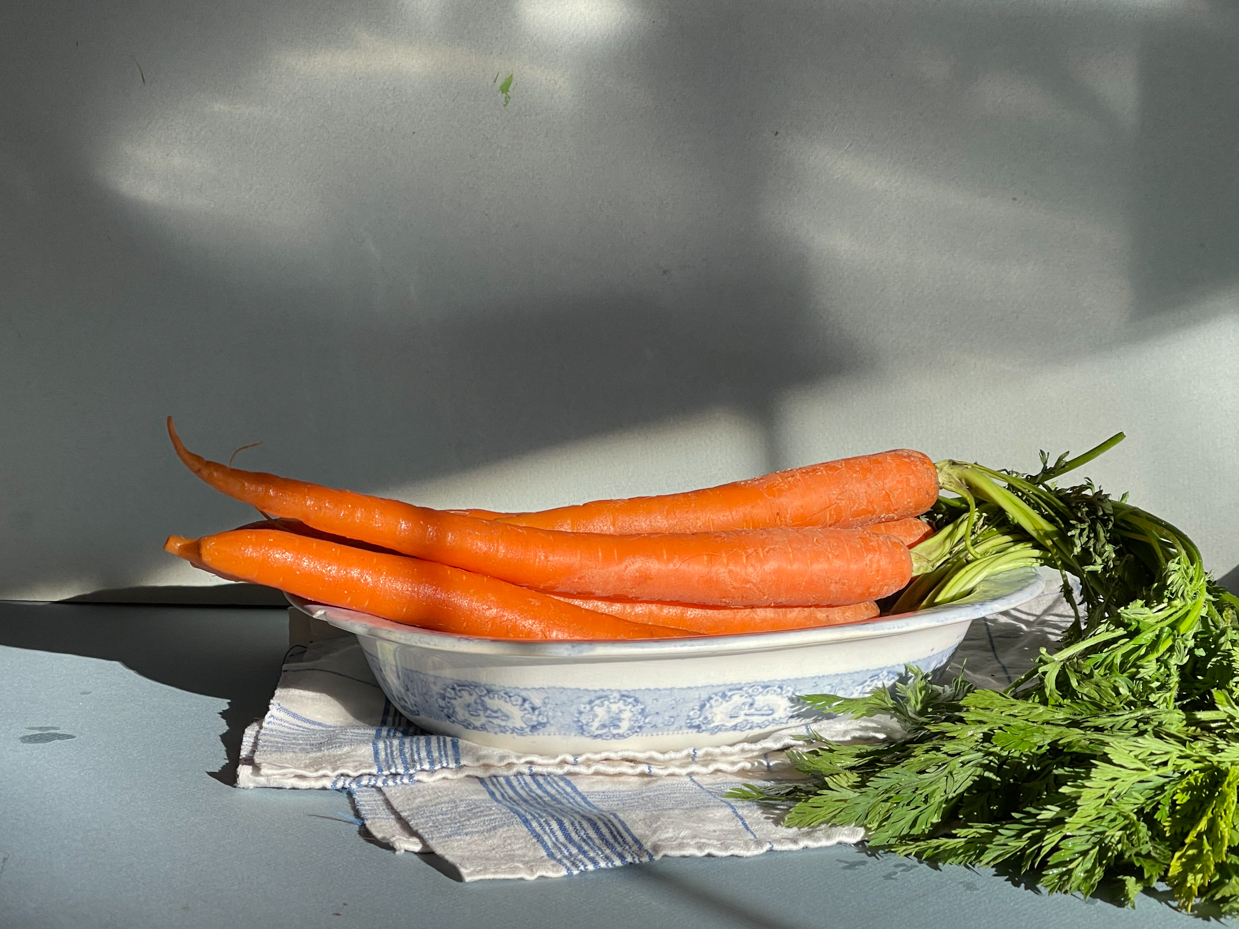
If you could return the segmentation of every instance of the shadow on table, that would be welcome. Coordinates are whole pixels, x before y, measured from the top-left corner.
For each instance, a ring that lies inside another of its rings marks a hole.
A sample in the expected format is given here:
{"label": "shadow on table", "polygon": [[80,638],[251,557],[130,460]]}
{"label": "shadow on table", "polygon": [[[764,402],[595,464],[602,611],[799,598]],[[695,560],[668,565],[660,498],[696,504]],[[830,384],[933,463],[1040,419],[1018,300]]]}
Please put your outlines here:
{"label": "shadow on table", "polygon": [[652,868],[637,866],[631,869],[634,877],[657,885],[689,901],[704,913],[708,913],[721,925],[749,927],[747,929],[798,929],[793,924],[764,913],[755,908],[736,901],[720,897],[715,889],[696,886],[690,880]]}
{"label": "shadow on table", "polygon": [[[1003,863],[987,868],[959,865],[948,865],[901,855],[864,844],[853,846],[858,853],[873,861],[895,860],[897,872],[905,872],[920,868],[938,871],[953,869],[975,873],[988,871],[1012,887],[1040,896],[1053,896],[1043,885],[1043,872],[1036,870],[1024,869],[1013,863]],[[1103,879],[1088,897],[1071,894],[1077,901],[1086,905],[1100,903],[1119,909],[1129,909],[1122,884],[1116,879]],[[1168,887],[1160,885],[1140,891],[1139,898],[1157,902],[1166,908],[1175,909],[1175,897]],[[1216,920],[1223,914],[1212,904],[1202,904],[1198,901],[1190,915],[1207,920]]]}
{"label": "shadow on table", "polygon": [[[156,597],[148,604],[119,604],[91,600],[88,607],[78,603],[0,602],[0,646],[74,655],[117,662],[147,679],[181,690],[227,700],[229,705],[219,714],[227,729],[219,736],[227,757],[219,769],[205,773],[227,786],[235,786],[242,739],[246,727],[263,717],[278,683],[283,661],[289,650],[289,622],[286,603],[281,608],[168,606]],[[416,859],[459,884],[463,880],[457,868],[436,854],[416,854]],[[269,600],[261,588],[238,592],[242,602]],[[358,834],[366,841],[388,848],[371,837],[363,824],[358,824]]]}
{"label": "shadow on table", "polygon": [[101,589],[71,597],[57,602],[65,603],[160,606],[235,607],[287,607],[287,601],[282,591],[259,585],[239,582],[201,586],[179,585],[152,585]]}
{"label": "shadow on table", "polygon": [[[1013,886],[1043,897],[1050,893],[1041,885],[1041,873],[1024,871],[1013,865],[1000,865],[993,868],[994,874]],[[1122,886],[1116,879],[1103,879],[1084,902],[1097,902],[1119,909],[1131,909]],[[1160,885],[1140,891],[1139,898],[1154,901],[1169,909],[1177,909],[1175,896],[1167,886]],[[1218,907],[1212,903],[1197,901],[1193,906],[1190,915],[1202,921],[1217,921],[1224,915]],[[938,867],[929,863],[930,867]]]}
{"label": "shadow on table", "polygon": [[288,615],[286,609],[250,608],[225,609],[159,605],[8,602],[0,604],[0,646],[69,654],[118,662],[141,676],[176,689],[228,700],[228,707],[219,714],[228,728],[220,736],[227,756],[222,767],[209,775],[225,784],[234,786],[244,728],[264,715],[279,678],[282,660],[288,648]]}

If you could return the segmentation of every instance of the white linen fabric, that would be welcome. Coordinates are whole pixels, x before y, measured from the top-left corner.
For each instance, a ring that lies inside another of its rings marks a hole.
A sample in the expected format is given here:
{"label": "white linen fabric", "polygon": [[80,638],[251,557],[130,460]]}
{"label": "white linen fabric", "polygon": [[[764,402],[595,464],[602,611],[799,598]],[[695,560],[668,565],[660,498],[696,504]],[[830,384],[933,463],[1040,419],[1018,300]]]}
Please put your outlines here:
{"label": "white linen fabric", "polygon": [[[786,758],[786,749],[803,746],[810,735],[835,742],[882,739],[896,733],[889,720],[834,717],[784,730],[760,742],[668,752],[541,756],[516,753],[422,731],[402,717],[381,692],[354,636],[319,641],[290,650],[267,714],[246,731],[238,773],[238,787],[338,789],[349,792],[359,819],[371,837],[397,851],[433,852],[454,866],[464,880],[561,876],[672,856],[753,856],[764,852],[859,842],[864,832],[856,827],[790,828],[779,824],[777,810],[727,797],[731,789],[747,783],[779,783],[799,776]],[[1020,608],[975,621],[945,673],[962,672],[980,687],[1003,688],[1029,667],[1042,647],[1049,647],[1073,617],[1057,591]]]}

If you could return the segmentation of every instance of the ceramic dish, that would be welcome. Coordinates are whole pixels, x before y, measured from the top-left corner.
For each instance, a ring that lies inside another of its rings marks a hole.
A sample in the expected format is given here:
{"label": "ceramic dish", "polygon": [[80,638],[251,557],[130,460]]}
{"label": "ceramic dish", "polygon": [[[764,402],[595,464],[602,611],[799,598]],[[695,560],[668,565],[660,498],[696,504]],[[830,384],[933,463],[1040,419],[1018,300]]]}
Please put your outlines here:
{"label": "ceramic dish", "polygon": [[990,578],[966,600],[913,613],[842,626],[715,637],[589,642],[491,640],[427,631],[343,609],[288,598],[299,610],[357,635],[374,675],[391,702],[411,721],[429,731],[507,749],[544,754],[628,751],[667,751],[756,740],[795,723],[805,708],[796,695],[828,693],[854,697],[897,681],[909,663],[930,671],[946,663],[963,638],[972,620],[1019,606],[1041,594],[1045,580],[1035,569],[1017,569]]}

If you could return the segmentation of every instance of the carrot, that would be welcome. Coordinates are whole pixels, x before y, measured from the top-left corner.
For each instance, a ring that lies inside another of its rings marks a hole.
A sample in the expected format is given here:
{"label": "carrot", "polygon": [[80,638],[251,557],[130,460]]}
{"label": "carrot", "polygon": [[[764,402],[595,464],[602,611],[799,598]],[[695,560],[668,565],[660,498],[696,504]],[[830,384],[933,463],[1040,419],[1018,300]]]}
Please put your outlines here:
{"label": "carrot", "polygon": [[358,541],[335,534],[315,529],[295,519],[269,517],[263,520],[255,521],[236,527],[235,531],[255,529],[272,529],[323,540],[364,550],[394,555],[402,554],[391,549]]}
{"label": "carrot", "polygon": [[693,633],[649,623],[639,623],[589,609],[489,577],[431,562],[356,548],[275,529],[233,530],[197,540],[171,536],[164,549],[220,576],[278,588],[311,601],[354,610],[398,622],[460,635],[510,639],[621,639],[686,636]]}
{"label": "carrot", "polygon": [[[877,522],[858,527],[870,531],[894,536],[910,548],[927,538],[935,532],[924,520],[917,517],[906,517],[904,518]],[[486,519],[512,523],[512,515],[488,510],[470,509],[468,510],[452,510],[450,512]],[[756,528],[770,528],[768,527],[752,527]]]}
{"label": "carrot", "polygon": [[[280,518],[269,518],[264,520],[256,521],[237,527],[239,529],[272,528],[351,545],[362,548],[394,554],[398,553],[388,549],[351,540],[344,537],[313,529],[297,520]],[[895,520],[863,527],[866,531],[893,536],[910,548],[932,535],[934,531],[923,519],[913,517],[900,520]]]}
{"label": "carrot", "polygon": [[879,616],[879,607],[871,601],[852,605],[831,607],[772,607],[738,608],[714,607],[685,604],[600,599],[560,598],[569,603],[636,622],[666,625],[704,635],[728,635],[831,626],[864,621]]}
{"label": "carrot", "polygon": [[516,526],[238,469],[204,459],[184,448],[169,417],[168,430],[180,459],[204,481],[224,493],[274,516],[297,519],[314,529],[475,572],[548,593],[727,606],[844,605],[883,598],[905,586],[912,576],[909,549],[892,536],[858,530],[814,527],[683,534],[607,535]]}
{"label": "carrot", "polygon": [[596,501],[535,512],[509,514],[483,510],[464,510],[455,512],[536,528],[605,533],[694,532],[777,527],[826,526],[853,528],[922,514],[936,502],[939,489],[936,466],[924,453],[900,449],[777,472],[757,478],[681,493]]}
{"label": "carrot", "polygon": [[914,517],[875,523],[864,527],[867,531],[890,535],[898,539],[905,545],[910,548],[934,534],[934,530],[922,519]]}
{"label": "carrot", "polygon": [[[561,600],[588,609],[620,617],[633,622],[667,626],[706,635],[740,634],[765,631],[817,627],[863,621],[879,616],[879,608],[872,601],[841,607],[770,607],[732,608],[658,602],[556,597]],[[243,525],[239,529],[275,529],[390,554],[395,553],[314,530],[295,520],[272,519]],[[916,523],[924,530],[929,529],[922,521],[912,519],[899,522]]]}

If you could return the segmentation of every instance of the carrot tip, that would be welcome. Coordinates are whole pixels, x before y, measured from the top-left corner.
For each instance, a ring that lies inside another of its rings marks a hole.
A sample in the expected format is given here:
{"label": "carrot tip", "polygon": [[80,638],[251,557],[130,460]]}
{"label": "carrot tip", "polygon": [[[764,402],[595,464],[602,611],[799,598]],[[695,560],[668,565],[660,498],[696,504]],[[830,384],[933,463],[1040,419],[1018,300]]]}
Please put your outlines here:
{"label": "carrot tip", "polygon": [[164,547],[165,551],[189,561],[194,561],[200,559],[200,540],[172,535],[167,538]]}
{"label": "carrot tip", "polygon": [[181,440],[173,422],[173,418],[169,415],[167,419],[167,430],[177,455],[186,466],[197,475],[201,476],[203,470],[207,465],[206,459],[188,450]]}

